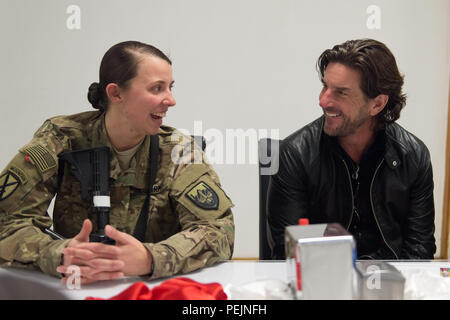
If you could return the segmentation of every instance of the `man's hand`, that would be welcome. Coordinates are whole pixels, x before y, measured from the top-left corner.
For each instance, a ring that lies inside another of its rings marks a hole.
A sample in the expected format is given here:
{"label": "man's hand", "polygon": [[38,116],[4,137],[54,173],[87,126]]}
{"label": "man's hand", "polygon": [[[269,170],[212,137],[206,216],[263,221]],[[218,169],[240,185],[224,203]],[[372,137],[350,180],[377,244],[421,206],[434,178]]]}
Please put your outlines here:
{"label": "man's hand", "polygon": [[[116,245],[108,245],[100,243],[93,243],[89,242],[89,235],[92,229],[92,224],[89,220],[85,220],[82,229],[78,235],[70,241],[68,246],[63,251],[64,257],[64,261],[63,265],[56,268],[58,272],[65,273],[70,265],[75,265],[80,267],[81,277],[81,283],[86,284],[101,280],[108,280],[120,278],[125,275],[129,276],[150,274],[152,258],[150,253],[142,244],[142,243],[130,235],[119,231],[108,225],[105,229],[106,235],[116,241]],[[67,278],[63,278],[63,282],[67,281]]]}

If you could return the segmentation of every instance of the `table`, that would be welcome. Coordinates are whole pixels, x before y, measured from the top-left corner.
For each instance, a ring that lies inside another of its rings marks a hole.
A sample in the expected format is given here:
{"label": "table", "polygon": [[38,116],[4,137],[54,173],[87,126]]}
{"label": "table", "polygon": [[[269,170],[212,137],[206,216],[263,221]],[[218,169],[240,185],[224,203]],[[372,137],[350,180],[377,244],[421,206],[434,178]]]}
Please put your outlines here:
{"label": "table", "polygon": [[[203,283],[220,282],[231,299],[262,299],[266,298],[273,299],[283,297],[279,295],[264,296],[264,292],[255,293],[263,287],[283,291],[285,289],[281,287],[286,282],[287,272],[285,261],[229,261],[183,275],[178,275]],[[388,263],[396,267],[406,277],[405,291],[409,290],[405,295],[405,299],[450,299],[450,277],[442,277],[440,268],[450,268],[450,261],[432,260],[434,261],[388,261]],[[144,281],[139,277],[127,277],[118,280],[104,281],[86,285],[81,285],[81,289],[70,289],[57,278],[46,275],[39,271],[8,268],[0,268],[0,277],[9,275],[18,277],[24,280],[44,285],[63,295],[67,299],[83,300],[87,297],[109,298],[118,294],[137,281]],[[148,287],[153,288],[169,278],[165,278],[146,282]]]}

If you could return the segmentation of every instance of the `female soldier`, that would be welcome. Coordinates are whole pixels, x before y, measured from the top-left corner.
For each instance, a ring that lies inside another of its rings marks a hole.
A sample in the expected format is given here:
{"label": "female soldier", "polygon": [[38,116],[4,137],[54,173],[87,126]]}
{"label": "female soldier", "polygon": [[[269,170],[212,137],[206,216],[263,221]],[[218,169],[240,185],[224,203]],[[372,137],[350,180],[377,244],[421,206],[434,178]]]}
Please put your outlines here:
{"label": "female soldier", "polygon": [[[80,266],[82,284],[125,276],[144,275],[154,278],[169,276],[181,272],[188,272],[232,257],[234,242],[234,224],[231,209],[232,203],[221,188],[218,176],[205,161],[191,161],[200,149],[195,145],[187,156],[185,150],[191,150],[192,140],[170,127],[162,126],[162,120],[175,101],[171,91],[173,84],[171,60],[157,48],[140,42],[130,41],[117,44],[109,49],[103,57],[100,68],[100,81],[89,86],[88,101],[98,110],[67,116],[58,116],[47,120],[35,134],[30,143],[22,148],[0,175],[0,264],[38,267],[47,274],[64,275],[69,265]],[[105,145],[110,148],[110,168],[109,179],[111,200],[110,223],[104,230],[107,236],[115,241],[115,245],[89,242],[89,235],[98,229],[89,204],[81,198],[80,182],[70,173],[69,166],[61,166],[57,156],[62,152],[89,149]],[[157,135],[159,143],[158,168],[154,184],[149,186],[149,167],[150,135]],[[132,235],[150,187],[152,192],[146,222],[146,231],[141,242]],[[53,224],[55,231],[68,239],[54,240],[43,231]],[[55,193],[56,197],[52,219],[45,213]],[[182,142],[189,148],[179,148]]]}

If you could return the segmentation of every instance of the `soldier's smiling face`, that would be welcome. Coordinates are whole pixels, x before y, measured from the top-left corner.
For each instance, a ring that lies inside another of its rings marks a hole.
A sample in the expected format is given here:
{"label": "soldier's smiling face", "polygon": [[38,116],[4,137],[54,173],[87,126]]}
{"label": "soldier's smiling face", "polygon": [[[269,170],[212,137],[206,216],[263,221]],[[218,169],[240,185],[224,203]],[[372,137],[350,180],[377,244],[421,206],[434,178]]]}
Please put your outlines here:
{"label": "soldier's smiling face", "polygon": [[174,106],[176,102],[172,94],[173,78],[171,65],[166,61],[158,57],[144,54],[138,58],[138,67],[136,76],[130,81],[126,89],[122,91],[122,116],[136,134],[141,135],[156,134],[169,107]]}

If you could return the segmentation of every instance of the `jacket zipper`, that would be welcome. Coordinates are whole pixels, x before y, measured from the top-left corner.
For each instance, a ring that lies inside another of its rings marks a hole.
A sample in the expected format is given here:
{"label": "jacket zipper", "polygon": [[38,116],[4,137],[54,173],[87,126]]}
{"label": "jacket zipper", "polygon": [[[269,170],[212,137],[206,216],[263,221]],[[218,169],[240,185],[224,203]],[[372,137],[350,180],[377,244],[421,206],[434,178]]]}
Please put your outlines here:
{"label": "jacket zipper", "polygon": [[[382,231],[376,216],[372,197],[372,190],[373,184],[376,174],[381,166],[384,160],[383,158],[377,167],[373,176],[370,186],[370,199],[372,211],[378,228],[382,237],[383,241],[388,248],[389,248],[396,258],[397,260],[399,259],[397,255],[394,250],[390,247],[385,238]],[[350,225],[353,218],[354,208],[354,202],[353,191],[350,172],[346,163],[344,159],[341,159],[346,169],[348,175],[350,188],[351,189],[352,203],[352,207],[350,219],[348,224],[345,230],[349,230]]]}
{"label": "jacket zipper", "polygon": [[373,214],[377,225],[381,235],[385,244],[391,251],[393,253],[397,260],[399,259],[397,255],[394,250],[390,247],[385,238],[382,231],[376,216],[374,207],[373,202],[372,193],[372,189],[375,178],[376,175],[384,160],[384,158],[383,158],[377,167],[373,176],[370,186],[370,201],[372,209]]}
{"label": "jacket zipper", "polygon": [[346,228],[346,230],[349,230],[350,225],[353,218],[354,208],[354,200],[352,184],[350,172],[346,163],[344,159],[341,159],[347,171],[349,180],[349,183],[351,191],[352,203],[352,207],[350,219]]}

